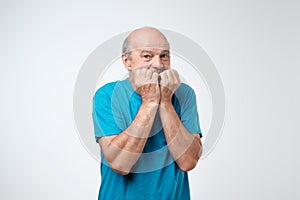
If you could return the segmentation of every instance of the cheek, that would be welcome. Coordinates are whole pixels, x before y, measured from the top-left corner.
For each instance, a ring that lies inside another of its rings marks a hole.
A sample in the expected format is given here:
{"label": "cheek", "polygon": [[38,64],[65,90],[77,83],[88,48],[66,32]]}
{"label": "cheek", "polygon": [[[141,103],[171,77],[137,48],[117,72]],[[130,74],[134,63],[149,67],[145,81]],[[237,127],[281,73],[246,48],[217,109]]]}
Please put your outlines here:
{"label": "cheek", "polygon": [[167,70],[168,69],[170,68],[170,61],[164,61],[163,64]]}
{"label": "cheek", "polygon": [[146,67],[150,64],[146,62],[141,61],[143,60],[138,60],[134,62],[133,61],[131,66],[134,68],[141,68]]}

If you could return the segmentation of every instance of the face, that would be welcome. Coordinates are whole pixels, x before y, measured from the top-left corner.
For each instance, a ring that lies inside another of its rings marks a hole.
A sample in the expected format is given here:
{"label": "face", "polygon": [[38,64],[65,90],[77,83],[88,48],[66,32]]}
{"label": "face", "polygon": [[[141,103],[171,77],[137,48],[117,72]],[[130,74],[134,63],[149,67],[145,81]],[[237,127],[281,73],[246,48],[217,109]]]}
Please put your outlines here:
{"label": "face", "polygon": [[124,64],[126,68],[130,71],[137,68],[146,68],[150,69],[151,68],[161,72],[165,70],[170,68],[170,56],[169,45],[167,41],[163,35],[159,32],[155,31],[151,31],[140,31],[140,33],[136,33],[131,36],[131,41],[130,43],[131,49],[129,53],[122,55],[122,59]]}
{"label": "face", "polygon": [[157,48],[148,48],[147,47],[138,49],[132,51],[130,55],[129,62],[130,66],[127,68],[130,70],[132,69],[145,67],[146,68],[152,68],[160,72],[162,71],[170,68],[170,54],[169,50]]}

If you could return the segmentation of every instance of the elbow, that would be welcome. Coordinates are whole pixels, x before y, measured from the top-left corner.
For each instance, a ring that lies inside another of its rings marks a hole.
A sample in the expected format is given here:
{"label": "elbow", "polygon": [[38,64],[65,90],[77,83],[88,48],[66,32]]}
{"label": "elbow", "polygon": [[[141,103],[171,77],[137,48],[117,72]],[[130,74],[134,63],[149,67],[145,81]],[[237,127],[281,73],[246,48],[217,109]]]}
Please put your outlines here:
{"label": "elbow", "polygon": [[190,171],[196,167],[197,163],[198,160],[193,160],[195,161],[186,162],[180,165],[178,165],[181,170],[182,171],[186,172]]}
{"label": "elbow", "polygon": [[122,159],[117,156],[112,158],[112,157],[105,156],[105,153],[104,155],[109,166],[113,171],[121,175],[128,175],[131,171],[132,167],[133,167],[136,160],[132,159],[131,159],[127,157],[127,159]]}
{"label": "elbow", "polygon": [[181,161],[179,158],[177,161],[178,166],[182,171],[186,172],[190,171],[195,168],[202,154],[202,146],[200,145],[199,153],[196,155],[186,155],[186,156],[181,158]]}
{"label": "elbow", "polygon": [[120,175],[125,176],[129,174],[129,171],[123,171],[116,169],[112,168],[114,172],[118,173]]}
{"label": "elbow", "polygon": [[199,156],[195,156],[185,155],[187,156],[183,156],[175,162],[177,163],[177,164],[181,171],[187,172],[195,168],[197,164],[200,157]]}
{"label": "elbow", "polygon": [[129,174],[130,172],[131,167],[116,163],[109,163],[111,169],[115,172],[119,174],[124,176]]}

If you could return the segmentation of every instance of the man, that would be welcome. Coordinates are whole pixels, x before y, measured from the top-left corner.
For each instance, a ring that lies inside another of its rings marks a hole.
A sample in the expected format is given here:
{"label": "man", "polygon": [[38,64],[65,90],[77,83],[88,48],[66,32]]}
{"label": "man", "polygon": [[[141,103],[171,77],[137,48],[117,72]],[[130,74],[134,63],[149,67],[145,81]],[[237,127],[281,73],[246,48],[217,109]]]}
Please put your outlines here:
{"label": "man", "polygon": [[170,51],[169,44],[165,36],[157,29],[150,27],[145,27],[132,31],[123,43],[122,62],[129,72],[129,78],[106,84],[97,91],[94,97],[93,116],[96,139],[100,146],[102,159],[101,168],[102,179],[99,194],[99,199],[107,200],[111,199],[118,200],[139,200],[143,199],[156,200],[171,200],[176,199],[181,200],[190,199],[190,195],[187,172],[195,167],[202,152],[201,134],[194,91],[187,85],[180,82],[178,72],[170,67]]}

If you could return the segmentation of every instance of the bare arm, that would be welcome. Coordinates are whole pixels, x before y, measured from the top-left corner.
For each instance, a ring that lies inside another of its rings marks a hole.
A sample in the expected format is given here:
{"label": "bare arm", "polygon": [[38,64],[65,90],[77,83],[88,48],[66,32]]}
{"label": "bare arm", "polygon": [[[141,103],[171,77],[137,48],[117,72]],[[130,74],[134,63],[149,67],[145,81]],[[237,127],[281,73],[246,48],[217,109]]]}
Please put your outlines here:
{"label": "bare arm", "polygon": [[143,150],[152,126],[157,109],[157,105],[149,103],[142,103],[142,104],[135,118],[132,123],[128,128],[118,135],[109,136],[100,138],[99,141],[100,146],[105,157],[108,162],[113,170],[120,174],[125,175],[129,173],[133,165],[135,164]]}
{"label": "bare arm", "polygon": [[169,150],[177,164],[182,171],[189,171],[195,167],[201,155],[202,151],[202,145],[199,134],[192,134],[188,131],[186,129],[182,124],[172,104],[173,103],[166,102],[160,104],[159,112],[163,125],[163,127]]}
{"label": "bare arm", "polygon": [[154,121],[155,115],[157,111],[160,97],[159,87],[157,82],[158,74],[153,71],[144,69],[139,69],[131,72],[130,80],[132,84],[136,90],[140,95],[142,99],[142,104],[135,118],[129,127],[121,133],[117,135],[103,137],[99,139],[99,143],[103,153],[106,159],[113,170],[120,174],[124,175],[128,174],[135,163],[136,163],[142,152],[146,143],[148,137]]}
{"label": "bare arm", "polygon": [[178,116],[172,104],[171,99],[174,92],[180,84],[179,74],[174,70],[167,70],[161,74],[161,99],[160,103],[159,112],[163,126],[164,132],[168,145],[169,150],[174,159],[181,170],[186,171],[193,169],[196,165],[202,153],[202,144],[199,135],[190,133],[183,125]]}

